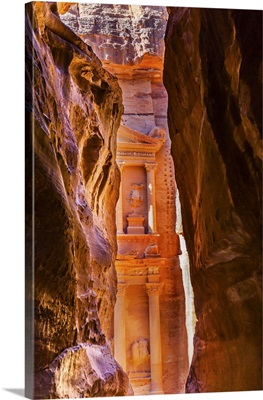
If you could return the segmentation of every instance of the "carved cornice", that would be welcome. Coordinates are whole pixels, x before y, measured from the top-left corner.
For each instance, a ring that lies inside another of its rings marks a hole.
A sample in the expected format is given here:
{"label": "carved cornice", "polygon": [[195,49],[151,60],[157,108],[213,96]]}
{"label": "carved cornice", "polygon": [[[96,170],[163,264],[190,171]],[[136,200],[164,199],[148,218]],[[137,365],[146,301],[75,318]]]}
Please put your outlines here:
{"label": "carved cornice", "polygon": [[159,138],[155,138],[151,136],[142,133],[133,129],[132,129],[125,125],[121,124],[118,130],[117,135],[117,146],[121,143],[130,144],[132,143],[149,144],[153,146],[162,146],[162,142]]}
{"label": "carved cornice", "polygon": [[162,140],[155,138],[149,136],[133,130],[127,127],[128,126],[121,125],[118,132],[117,137],[117,157],[132,157],[136,158],[149,157],[155,157],[155,155],[160,149],[163,145]]}
{"label": "carved cornice", "polygon": [[153,150],[150,145],[150,148],[148,148],[144,146],[136,144],[136,145],[133,146],[133,148],[129,148],[125,145],[126,146],[119,146],[117,152],[117,156],[119,157],[123,157],[142,158],[142,157],[149,158],[155,158],[155,152],[149,150]]}
{"label": "carved cornice", "polygon": [[152,242],[157,243],[158,239],[160,235],[158,234],[150,234],[152,235],[146,234],[135,234],[137,235],[129,234],[118,234],[117,237],[117,241],[121,243],[126,243],[126,242],[130,243],[145,242]]}
{"label": "carved cornice", "polygon": [[115,264],[117,271],[119,275],[123,274],[124,272],[125,271],[131,268],[153,268],[154,271],[156,269],[154,268],[164,267],[168,267],[174,264],[171,264],[170,259],[160,258],[139,258],[137,259],[116,259]]}

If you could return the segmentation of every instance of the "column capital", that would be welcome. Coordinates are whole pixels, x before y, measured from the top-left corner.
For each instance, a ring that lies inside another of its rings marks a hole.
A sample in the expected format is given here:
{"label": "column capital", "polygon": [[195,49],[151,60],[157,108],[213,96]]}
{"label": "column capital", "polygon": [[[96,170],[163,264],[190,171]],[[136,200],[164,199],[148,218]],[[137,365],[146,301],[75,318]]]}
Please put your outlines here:
{"label": "column capital", "polygon": [[124,296],[126,291],[126,289],[128,286],[128,284],[124,283],[118,283],[117,286],[117,296]]}
{"label": "column capital", "polygon": [[125,161],[117,161],[117,164],[120,170],[121,172],[125,164]]}
{"label": "column capital", "polygon": [[159,295],[160,293],[161,288],[161,284],[159,283],[146,283],[145,285],[147,294],[149,295],[147,296],[152,295]]}
{"label": "column capital", "polygon": [[156,163],[144,163],[144,165],[147,171],[155,171],[156,168],[158,164]]}

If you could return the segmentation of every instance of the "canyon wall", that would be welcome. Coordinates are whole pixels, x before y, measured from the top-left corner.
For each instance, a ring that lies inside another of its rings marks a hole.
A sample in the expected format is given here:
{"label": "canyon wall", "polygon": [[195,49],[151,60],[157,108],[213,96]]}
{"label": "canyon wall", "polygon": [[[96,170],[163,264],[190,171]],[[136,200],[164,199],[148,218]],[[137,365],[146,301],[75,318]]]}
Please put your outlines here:
{"label": "canyon wall", "polygon": [[[109,396],[133,394],[127,376],[114,359],[107,342],[112,319],[116,293],[116,276],[114,265],[117,247],[116,242],[115,212],[120,176],[116,163],[116,135],[123,109],[121,91],[116,79],[104,69],[91,48],[60,20],[56,3],[37,2],[26,5],[26,152],[26,219],[27,223],[26,238],[26,309],[27,349],[32,351],[35,375],[32,388],[26,386],[26,394],[35,398],[51,398]],[[33,249],[33,274],[29,273],[32,267],[30,257]],[[99,286],[94,291],[94,281],[99,282]],[[34,328],[30,319],[34,317]]]}
{"label": "canyon wall", "polygon": [[[77,4],[67,7],[61,7],[60,12],[62,21],[79,35],[94,51],[101,60],[104,68],[116,76],[122,90],[124,110],[121,125],[130,129],[131,136],[126,142],[133,141],[132,135],[137,135],[143,142],[143,137],[159,139],[163,143],[156,155],[155,168],[156,228],[157,232],[156,236],[135,236],[126,235],[127,223],[125,209],[123,213],[124,234],[118,235],[119,259],[115,267],[121,271],[121,279],[131,282],[131,275],[136,273],[144,276],[147,263],[151,261],[158,271],[162,289],[160,293],[161,341],[162,355],[162,385],[164,393],[181,393],[185,391],[185,384],[188,372],[188,348],[185,321],[185,299],[179,258],[180,250],[179,239],[175,231],[176,210],[175,201],[176,186],[167,121],[167,94],[163,85],[164,35],[168,16],[166,7],[151,6],[104,4]],[[149,366],[132,366],[132,342],[149,340],[149,332],[146,328],[149,311],[148,297],[144,289],[131,283],[126,292],[126,334],[127,368],[136,394],[149,394]],[[122,162],[123,167],[124,195],[122,204],[126,204],[130,186],[128,181],[139,183],[147,187],[146,181],[141,178],[139,172],[143,173],[143,162],[150,162],[141,158],[142,167],[133,168],[129,163],[135,164],[139,154],[131,153],[125,159],[124,152],[128,154],[129,142],[126,148],[122,147],[117,155],[119,159],[124,155]],[[146,246],[153,243],[157,245],[159,259],[150,260],[142,258]],[[123,261],[122,257],[131,257],[130,261]],[[121,129],[116,137],[121,141]],[[138,253],[133,259],[131,253]],[[141,368],[145,369],[143,375]],[[145,152],[141,157],[146,157]]]}
{"label": "canyon wall", "polygon": [[194,343],[194,355],[186,386],[186,392],[262,390],[262,276],[261,267],[262,245],[262,198],[262,144],[261,140],[262,120],[262,11],[217,10],[180,8],[171,8],[166,33],[166,47],[164,69],[164,81],[168,94],[168,119],[176,176],[180,197],[185,238],[189,255],[197,321]]}

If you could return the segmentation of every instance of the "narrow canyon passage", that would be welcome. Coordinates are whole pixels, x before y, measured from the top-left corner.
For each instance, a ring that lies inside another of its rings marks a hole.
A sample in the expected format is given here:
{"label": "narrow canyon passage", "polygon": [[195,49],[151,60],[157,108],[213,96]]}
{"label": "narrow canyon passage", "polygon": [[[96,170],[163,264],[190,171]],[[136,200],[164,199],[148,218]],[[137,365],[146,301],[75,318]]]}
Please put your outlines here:
{"label": "narrow canyon passage", "polygon": [[[91,47],[102,62],[104,68],[118,78],[118,82],[122,90],[124,111],[117,135],[117,162],[121,175],[119,197],[116,214],[118,251],[115,266],[117,274],[117,296],[114,314],[114,323],[112,327],[105,326],[104,318],[101,318],[103,330],[109,332],[108,339],[116,359],[127,372],[135,394],[184,393],[192,354],[195,318],[189,271],[189,264],[185,244],[183,240],[182,222],[179,226],[184,250],[181,255],[180,241],[176,229],[177,214],[175,196],[177,191],[173,163],[171,156],[171,144],[167,122],[167,95],[163,83],[164,38],[168,15],[165,7],[77,4],[61,15],[62,21],[74,30]],[[101,283],[95,279],[95,291]]]}
{"label": "narrow canyon passage", "polygon": [[[262,13],[145,6],[38,2],[26,6],[26,116],[29,123],[29,140],[33,145],[35,176],[35,252],[34,287],[28,278],[26,289],[27,325],[30,329],[30,311],[34,319],[34,342],[27,345],[32,354],[35,376],[33,386],[26,391],[33,398],[74,398],[261,389],[262,350],[261,227],[261,169],[262,165],[259,70],[262,60],[260,31]],[[33,104],[30,96],[33,86],[34,91]],[[29,307],[34,298],[34,311]]]}

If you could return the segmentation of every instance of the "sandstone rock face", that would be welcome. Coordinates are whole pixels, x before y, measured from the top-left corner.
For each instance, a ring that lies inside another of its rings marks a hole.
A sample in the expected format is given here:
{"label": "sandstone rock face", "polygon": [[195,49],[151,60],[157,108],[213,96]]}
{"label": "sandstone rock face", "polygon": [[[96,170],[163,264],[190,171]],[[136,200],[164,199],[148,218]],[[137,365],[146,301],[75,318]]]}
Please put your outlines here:
{"label": "sandstone rock face", "polygon": [[[114,309],[116,290],[116,277],[114,266],[116,251],[115,207],[118,196],[119,172],[116,166],[116,134],[123,109],[121,92],[116,79],[103,69],[101,63],[91,49],[59,19],[56,3],[37,2],[26,5],[26,64],[27,84],[26,118],[33,136],[28,135],[26,165],[30,165],[31,149],[33,145],[34,186],[28,182],[26,219],[30,220],[30,197],[33,189],[34,237],[34,282],[32,299],[32,281],[27,281],[26,300],[28,304],[34,299],[34,317],[35,387],[34,398],[57,398],[132,394],[127,376],[111,355],[107,343]],[[28,239],[32,234],[30,230],[25,233]],[[34,87],[33,100],[30,94]],[[33,71],[31,62],[33,56]]]}
{"label": "sandstone rock face", "polygon": [[94,51],[101,60],[112,62],[118,65],[138,65],[142,57],[147,53],[156,55],[162,58],[164,48],[163,33],[165,29],[167,16],[167,12],[165,7],[159,7],[151,6],[106,4],[85,4],[79,3],[75,5],[71,6],[66,12],[59,10],[61,13],[61,18],[72,30],[77,31],[82,38],[94,46]]}
{"label": "sandstone rock face", "polygon": [[93,344],[81,344],[68,348],[55,358],[48,368],[36,374],[35,381],[35,390],[38,394],[38,398],[62,398],[60,399],[69,398],[106,397],[115,396],[119,394],[125,395],[128,379],[121,367],[117,364],[110,351],[108,346],[101,346]]}
{"label": "sandstone rock face", "polygon": [[149,133],[151,129],[158,125],[167,127],[166,120],[166,105],[167,97],[162,84],[162,76],[164,45],[164,35],[167,18],[167,12],[165,7],[131,5],[83,4],[75,4],[60,16],[63,22],[78,34],[87,44],[91,45],[95,53],[100,59],[107,70],[119,78],[119,83],[123,92],[124,110],[123,121],[125,125],[143,133]]}
{"label": "sandstone rock face", "polygon": [[[149,394],[151,377],[150,364],[151,354],[147,353],[146,349],[150,342],[149,315],[149,300],[144,285],[135,283],[144,283],[143,276],[150,275],[149,279],[153,279],[150,270],[156,268],[161,283],[160,298],[161,343],[162,353],[162,386],[164,393],[181,393],[185,391],[185,384],[188,372],[187,336],[185,322],[185,299],[179,258],[180,248],[178,236],[175,231],[176,210],[175,201],[176,186],[174,176],[174,167],[170,152],[171,146],[167,124],[167,94],[163,85],[162,76],[164,49],[164,38],[167,16],[166,7],[93,4],[77,4],[69,8],[60,18],[90,46],[101,60],[104,68],[117,77],[122,90],[124,110],[121,125],[132,130],[135,136],[140,137],[159,139],[162,143],[154,161],[156,164],[155,175],[156,219],[157,236],[147,238],[147,221],[144,237],[129,236],[138,228],[128,228],[127,216],[129,208],[127,196],[136,182],[141,189],[142,205],[137,209],[144,214],[147,205],[147,186],[145,165],[135,152],[128,152],[129,143],[117,153],[117,160],[124,166],[122,171],[123,189],[122,207],[124,234],[118,235],[118,245],[119,259],[116,263],[119,279],[124,279],[128,286],[125,294],[126,308],[121,318],[126,321],[126,340],[122,354],[126,352],[126,366],[136,394]],[[121,127],[117,136],[121,142]],[[129,157],[134,165],[129,167]],[[138,281],[138,276],[142,276],[142,281]],[[133,141],[132,134],[128,141]],[[142,225],[140,229],[144,232]]]}
{"label": "sandstone rock face", "polygon": [[171,8],[166,34],[166,45],[164,79],[169,98],[168,115],[176,177],[180,195],[184,232],[190,260],[191,276],[194,293],[197,322],[194,344],[194,355],[186,387],[186,392],[257,390],[262,389],[262,307],[261,248],[262,244],[261,229],[262,208],[261,197],[262,145],[260,137],[262,126],[262,83],[261,78],[262,52],[262,13],[254,11],[212,10],[201,9]]}

